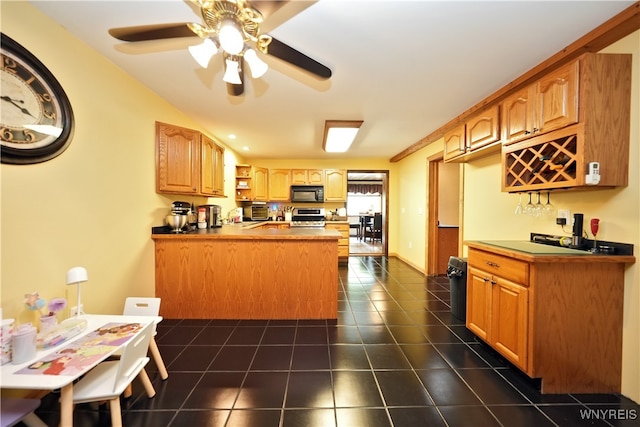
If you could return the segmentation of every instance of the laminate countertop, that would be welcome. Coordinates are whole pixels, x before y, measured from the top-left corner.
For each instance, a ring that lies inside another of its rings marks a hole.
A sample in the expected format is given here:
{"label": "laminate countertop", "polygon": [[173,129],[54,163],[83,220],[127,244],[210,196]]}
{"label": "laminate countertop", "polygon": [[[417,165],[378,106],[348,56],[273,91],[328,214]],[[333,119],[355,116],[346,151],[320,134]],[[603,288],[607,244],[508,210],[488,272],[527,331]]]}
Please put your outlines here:
{"label": "laminate countertop", "polygon": [[614,263],[635,263],[636,259],[634,255],[614,255],[593,253],[586,251],[531,242],[529,241],[507,240],[484,240],[482,241],[465,241],[464,243],[467,247],[491,252],[529,262],[568,262],[591,263],[595,262]]}
{"label": "laminate countertop", "polygon": [[281,221],[263,222],[249,222],[224,225],[218,228],[202,229],[198,229],[185,233],[174,233],[167,227],[154,227],[152,230],[152,239],[157,240],[180,239],[207,239],[230,240],[332,240],[338,240],[342,237],[339,231],[333,229],[317,228],[292,228],[274,229],[254,228],[267,223],[285,224]]}

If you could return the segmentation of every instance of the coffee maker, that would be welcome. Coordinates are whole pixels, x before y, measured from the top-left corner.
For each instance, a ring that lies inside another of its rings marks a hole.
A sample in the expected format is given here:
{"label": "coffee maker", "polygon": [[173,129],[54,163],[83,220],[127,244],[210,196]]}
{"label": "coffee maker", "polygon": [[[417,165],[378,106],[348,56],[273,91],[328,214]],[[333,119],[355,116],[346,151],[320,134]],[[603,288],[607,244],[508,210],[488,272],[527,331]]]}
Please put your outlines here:
{"label": "coffee maker", "polygon": [[197,209],[204,208],[205,210],[207,228],[213,228],[222,227],[222,223],[221,206],[217,205],[202,205],[197,207],[199,208]]}

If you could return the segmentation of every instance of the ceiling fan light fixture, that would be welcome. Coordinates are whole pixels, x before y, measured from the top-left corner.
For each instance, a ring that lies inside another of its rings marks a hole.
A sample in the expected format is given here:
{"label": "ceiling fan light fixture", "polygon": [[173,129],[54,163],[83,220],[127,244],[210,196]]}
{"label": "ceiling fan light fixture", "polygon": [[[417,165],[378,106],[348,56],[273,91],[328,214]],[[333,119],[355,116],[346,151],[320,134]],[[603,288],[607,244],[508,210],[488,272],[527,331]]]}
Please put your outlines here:
{"label": "ceiling fan light fixture", "polygon": [[326,152],[337,153],[346,152],[354,141],[356,136],[363,121],[329,120],[325,121],[325,126],[323,140],[323,148]]}
{"label": "ceiling fan light fixture", "polygon": [[253,78],[259,78],[263,76],[268,69],[268,65],[257,56],[256,52],[252,49],[245,50],[244,56],[249,66]]}
{"label": "ceiling fan light fixture", "polygon": [[235,84],[242,84],[239,72],[239,63],[231,59],[226,59],[226,68],[223,80],[228,83]]}
{"label": "ceiling fan light fixture", "polygon": [[217,53],[218,49],[214,41],[207,37],[201,44],[193,46],[188,47],[190,53],[196,62],[203,68],[207,68],[210,61],[213,55]]}
{"label": "ceiling fan light fixture", "polygon": [[239,54],[244,49],[244,41],[242,33],[235,22],[230,19],[226,19],[221,24],[218,35],[221,47],[226,52],[233,55]]}

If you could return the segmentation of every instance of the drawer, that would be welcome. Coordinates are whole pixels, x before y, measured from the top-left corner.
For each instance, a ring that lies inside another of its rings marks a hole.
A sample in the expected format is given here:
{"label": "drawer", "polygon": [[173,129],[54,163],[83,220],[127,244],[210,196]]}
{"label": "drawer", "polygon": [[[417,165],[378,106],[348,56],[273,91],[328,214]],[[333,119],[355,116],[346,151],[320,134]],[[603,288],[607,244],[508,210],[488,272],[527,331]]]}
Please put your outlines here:
{"label": "drawer", "polygon": [[348,257],[349,255],[349,249],[348,245],[346,246],[339,246],[338,249],[338,257]]}
{"label": "drawer", "polygon": [[529,278],[529,263],[512,258],[488,252],[483,251],[473,248],[469,248],[468,257],[468,264],[474,267],[489,273],[522,285],[528,286]]}
{"label": "drawer", "polygon": [[339,247],[340,246],[349,246],[349,239],[347,238],[342,238],[338,240]]}

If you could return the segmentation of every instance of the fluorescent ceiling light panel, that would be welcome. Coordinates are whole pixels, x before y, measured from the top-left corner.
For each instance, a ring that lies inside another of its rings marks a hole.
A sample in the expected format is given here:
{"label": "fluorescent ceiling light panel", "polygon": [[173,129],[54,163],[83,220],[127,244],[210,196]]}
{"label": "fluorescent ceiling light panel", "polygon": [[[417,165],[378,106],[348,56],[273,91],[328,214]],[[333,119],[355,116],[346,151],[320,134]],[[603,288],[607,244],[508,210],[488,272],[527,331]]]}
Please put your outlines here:
{"label": "fluorescent ceiling light panel", "polygon": [[325,126],[323,142],[323,149],[327,152],[333,152],[337,153],[346,152],[353,142],[363,121],[347,121],[329,120],[325,122]]}

